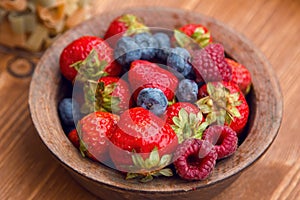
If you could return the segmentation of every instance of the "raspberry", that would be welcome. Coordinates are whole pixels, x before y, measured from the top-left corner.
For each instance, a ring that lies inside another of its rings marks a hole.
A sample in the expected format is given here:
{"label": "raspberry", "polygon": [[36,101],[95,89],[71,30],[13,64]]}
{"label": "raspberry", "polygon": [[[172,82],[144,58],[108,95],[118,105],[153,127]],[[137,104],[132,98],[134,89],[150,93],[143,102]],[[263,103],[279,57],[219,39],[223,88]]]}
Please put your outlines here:
{"label": "raspberry", "polygon": [[192,64],[195,70],[198,82],[202,82],[219,81],[223,80],[226,81],[230,81],[232,77],[232,72],[231,68],[225,60],[224,49],[222,45],[217,43],[215,44],[211,44],[206,47],[203,49],[199,50],[195,50],[192,54]]}
{"label": "raspberry", "polygon": [[217,125],[213,125],[215,126],[210,126],[204,133],[202,139],[209,142],[215,146],[216,151],[218,155],[218,159],[221,159],[227,157],[231,155],[235,152],[237,148],[238,140],[237,133],[227,126]]}
{"label": "raspberry", "polygon": [[183,178],[189,180],[203,180],[207,178],[211,173],[214,168],[215,164],[216,164],[217,154],[213,146],[208,142],[203,140],[195,139],[188,139],[178,146],[174,155],[175,160],[174,165],[179,176]]}

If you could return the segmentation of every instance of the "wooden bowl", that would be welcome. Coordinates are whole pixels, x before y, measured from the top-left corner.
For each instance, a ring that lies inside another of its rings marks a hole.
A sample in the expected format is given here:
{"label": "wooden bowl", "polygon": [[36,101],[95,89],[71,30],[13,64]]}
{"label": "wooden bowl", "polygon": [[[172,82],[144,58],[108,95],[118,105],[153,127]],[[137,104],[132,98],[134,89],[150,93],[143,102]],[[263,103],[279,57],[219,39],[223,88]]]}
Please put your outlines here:
{"label": "wooden bowl", "polygon": [[[225,188],[245,169],[251,165],[264,154],[275,138],[279,129],[282,117],[282,98],[279,85],[271,66],[261,52],[243,36],[219,21],[199,14],[181,10],[161,8],[137,8],[101,14],[73,29],[67,32],[56,41],[44,54],[37,66],[31,83],[30,90],[29,102],[32,119],[42,141],[63,166],[71,173],[80,184],[93,193],[103,199],[198,199],[207,199],[220,192]],[[132,13],[142,17],[149,26],[157,27],[172,28],[189,23],[202,23],[211,30],[214,40],[223,44],[227,54],[249,68],[253,78],[253,87],[249,97],[251,111],[247,130],[247,136],[234,155],[219,162],[210,177],[205,181],[194,181],[190,182],[182,180],[176,176],[171,178],[158,178],[149,183],[141,184],[135,180],[124,180],[124,175],[114,170],[84,158],[80,154],[73,146],[65,135],[61,126],[57,110],[58,101],[65,95],[62,85],[62,79],[59,69],[59,57],[62,50],[68,43],[83,35],[103,35],[110,21],[123,13]]]}

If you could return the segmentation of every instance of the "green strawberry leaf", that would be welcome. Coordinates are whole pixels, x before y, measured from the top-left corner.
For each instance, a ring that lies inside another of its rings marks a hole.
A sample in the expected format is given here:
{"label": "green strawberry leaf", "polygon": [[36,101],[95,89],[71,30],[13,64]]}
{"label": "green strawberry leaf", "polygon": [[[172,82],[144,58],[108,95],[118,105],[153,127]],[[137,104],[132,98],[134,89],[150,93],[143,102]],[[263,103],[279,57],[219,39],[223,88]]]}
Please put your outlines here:
{"label": "green strawberry leaf", "polygon": [[230,111],[230,113],[233,117],[240,118],[241,116],[240,112],[239,111],[236,107],[232,107],[229,111]]}
{"label": "green strawberry leaf", "polygon": [[166,169],[162,169],[159,171],[159,175],[160,174],[164,176],[169,177],[173,176],[173,173],[171,169],[169,168],[164,168]]}
{"label": "green strawberry leaf", "polygon": [[205,31],[202,27],[198,27],[191,36],[196,42],[197,43],[201,46],[200,47],[204,48],[206,46],[210,43],[210,32],[205,33]]}
{"label": "green strawberry leaf", "polygon": [[87,150],[87,146],[80,138],[80,145],[79,149],[82,156],[85,157],[86,156],[86,152],[89,150]]}
{"label": "green strawberry leaf", "polygon": [[91,80],[97,80],[101,77],[109,75],[104,71],[104,70],[107,65],[108,65],[107,61],[103,60],[99,60],[99,58],[97,50],[93,49],[92,49],[89,54],[83,61],[79,61],[71,65],[71,67],[74,67],[78,73],[76,80],[82,81]]}
{"label": "green strawberry leaf", "polygon": [[207,85],[207,91],[209,95],[210,96],[215,95],[215,86],[210,82],[208,82]]}
{"label": "green strawberry leaf", "polygon": [[154,167],[158,165],[160,161],[160,159],[157,147],[155,147],[150,154],[149,159],[150,160],[152,165],[150,166],[153,167]]}
{"label": "green strawberry leaf", "polygon": [[140,168],[146,168],[144,160],[141,156],[142,155],[137,154],[139,153],[134,153],[132,156],[132,160],[135,166],[139,167]]}
{"label": "green strawberry leaf", "polygon": [[174,30],[174,37],[176,41],[177,44],[181,47],[187,49],[200,49],[200,46],[190,37],[184,33],[178,30]]}
{"label": "green strawberry leaf", "polygon": [[140,179],[140,182],[145,183],[149,182],[153,180],[153,176],[151,174],[147,174],[146,176]]}
{"label": "green strawberry leaf", "polygon": [[[177,135],[178,141],[180,143],[189,138],[194,138],[196,134],[197,139],[198,138],[202,138],[203,126],[201,127],[203,116],[201,111],[196,114],[194,113],[189,113],[183,108],[181,108],[178,113],[178,117],[173,117],[173,119],[174,125],[171,126]],[[209,107],[206,108],[210,109]]]}
{"label": "green strawberry leaf", "polygon": [[237,107],[237,106],[241,105],[242,101],[239,101],[240,93],[233,93],[231,94],[229,89],[225,87],[222,83],[217,83],[216,87],[212,83],[208,83],[207,85],[207,89],[209,96],[205,97],[206,99],[203,98],[197,101],[196,104],[204,114],[207,114],[206,118],[206,122],[210,124],[215,123],[224,125],[223,124],[225,123],[229,124],[236,118],[237,118],[241,117],[240,113]]}
{"label": "green strawberry leaf", "polygon": [[181,119],[180,121],[179,117],[174,116],[172,119],[175,125],[177,126],[181,126]]}
{"label": "green strawberry leaf", "polygon": [[127,180],[136,178],[140,176],[140,175],[136,173],[132,173],[128,172],[125,179]]}
{"label": "green strawberry leaf", "polygon": [[180,120],[180,121],[184,121],[188,119],[188,115],[187,111],[183,108],[181,108],[179,112],[178,116]]}
{"label": "green strawberry leaf", "polygon": [[169,165],[170,161],[171,163],[172,156],[170,154],[166,154],[162,156],[159,162],[158,166],[161,167],[161,168],[166,166]]}
{"label": "green strawberry leaf", "polygon": [[120,18],[118,20],[125,23],[127,28],[126,33],[125,31],[124,36],[130,36],[139,33],[145,32],[149,32],[149,28],[139,21],[142,21],[137,17],[135,15],[127,14],[125,15],[124,15]]}

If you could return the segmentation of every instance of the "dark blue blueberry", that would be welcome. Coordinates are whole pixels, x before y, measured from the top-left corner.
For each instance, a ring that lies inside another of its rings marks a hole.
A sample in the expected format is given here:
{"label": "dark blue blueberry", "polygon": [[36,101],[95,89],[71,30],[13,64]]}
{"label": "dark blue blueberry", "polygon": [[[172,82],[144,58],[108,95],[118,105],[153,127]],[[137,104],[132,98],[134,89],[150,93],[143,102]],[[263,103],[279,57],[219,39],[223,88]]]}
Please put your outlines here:
{"label": "dark blue blueberry", "polygon": [[161,115],[164,113],[167,107],[168,103],[168,101],[166,97],[163,92],[159,89],[153,88],[145,88],[140,91],[138,96],[137,99],[137,105],[149,110],[156,115],[160,116]]}
{"label": "dark blue blueberry", "polygon": [[190,72],[192,68],[188,64],[190,57],[191,57],[189,52],[185,49],[180,47],[175,47],[177,48],[173,48],[170,54],[167,59],[167,65],[169,66],[180,73],[183,73],[184,76],[190,73]]}
{"label": "dark blue blueberry", "polygon": [[114,57],[120,65],[127,67],[131,64],[132,61],[141,59],[142,53],[142,52],[139,46],[135,41],[134,39],[130,37],[124,36],[118,40],[116,47],[114,51]]}
{"label": "dark blue blueberry", "polygon": [[158,44],[158,49],[156,51],[156,57],[161,63],[166,64],[168,56],[169,56],[171,49],[170,39],[168,35],[164,33],[160,32],[156,33],[152,36],[157,40]]}
{"label": "dark blue blueberry", "polygon": [[170,54],[171,50],[171,48],[167,47],[159,47],[156,52],[156,57],[161,63],[165,64],[167,63],[167,59]]}
{"label": "dark blue blueberry", "polygon": [[197,101],[198,90],[198,86],[195,81],[188,79],[184,79],[179,82],[178,87],[176,92],[176,96],[178,100],[178,101],[183,102],[189,102],[193,103]]}
{"label": "dark blue blueberry", "polygon": [[67,135],[73,130],[76,128],[75,125],[65,126],[67,125],[63,126],[63,129],[66,135]]}
{"label": "dark blue blueberry", "polygon": [[61,119],[63,125],[70,126],[74,125],[73,111],[72,106],[72,98],[64,98],[59,104],[58,108]]}
{"label": "dark blue blueberry", "polygon": [[188,79],[194,80],[196,77],[195,73],[191,64],[190,63],[186,63],[185,66],[185,67],[182,73],[183,76]]}
{"label": "dark blue blueberry", "polygon": [[165,48],[169,48],[171,47],[170,40],[169,36],[167,34],[160,32],[153,34],[153,36],[156,40],[158,44],[159,49],[160,48],[165,47]]}
{"label": "dark blue blueberry", "polygon": [[137,44],[138,44],[140,48],[142,53],[141,58],[141,59],[150,61],[150,60],[154,58],[156,54],[156,50],[158,49],[158,43],[154,37],[150,34],[145,32],[144,33],[140,33],[133,36],[135,37],[133,37],[136,43]]}

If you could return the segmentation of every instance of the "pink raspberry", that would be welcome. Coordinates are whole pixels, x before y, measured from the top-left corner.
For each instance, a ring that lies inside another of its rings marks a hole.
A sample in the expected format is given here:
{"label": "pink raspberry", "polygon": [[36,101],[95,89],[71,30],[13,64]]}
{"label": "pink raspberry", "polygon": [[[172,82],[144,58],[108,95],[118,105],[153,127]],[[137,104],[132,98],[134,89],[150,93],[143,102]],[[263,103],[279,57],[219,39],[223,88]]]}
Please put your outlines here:
{"label": "pink raspberry", "polygon": [[205,131],[202,139],[209,142],[214,145],[215,148],[218,155],[218,159],[221,159],[227,157],[231,155],[236,151],[238,143],[238,140],[237,133],[229,127],[227,126],[218,125],[215,125],[211,126],[207,129]]}
{"label": "pink raspberry", "polygon": [[194,68],[198,82],[202,82],[221,81],[221,80],[226,81],[230,81],[232,78],[232,70],[230,66],[228,64],[225,59],[224,50],[223,46],[221,44],[215,43],[216,44],[211,44],[206,47],[203,49],[199,50],[195,50],[192,54],[192,64]]}
{"label": "pink raspberry", "polygon": [[212,172],[216,163],[217,154],[212,144],[206,141],[197,139],[187,139],[177,147],[177,149],[174,155],[175,160],[174,165],[179,176],[184,179],[189,180],[203,180],[207,178]]}

